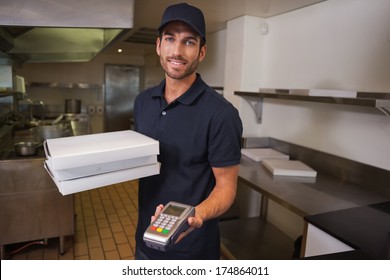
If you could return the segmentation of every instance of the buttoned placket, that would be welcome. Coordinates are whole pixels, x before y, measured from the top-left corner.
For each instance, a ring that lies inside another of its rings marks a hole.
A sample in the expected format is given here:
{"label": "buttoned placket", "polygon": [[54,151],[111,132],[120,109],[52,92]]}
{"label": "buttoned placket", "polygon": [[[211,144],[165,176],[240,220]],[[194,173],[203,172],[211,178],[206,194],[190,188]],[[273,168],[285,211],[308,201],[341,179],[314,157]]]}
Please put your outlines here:
{"label": "buttoned placket", "polygon": [[163,116],[167,115],[168,111],[174,106],[177,105],[178,101],[176,100],[173,101],[169,104],[168,105],[164,98],[163,103],[163,109],[161,111],[161,115]]}
{"label": "buttoned placket", "polygon": [[177,105],[178,101],[174,101],[169,104],[164,100],[163,100],[162,104],[162,108],[160,112],[160,116],[158,124],[157,135],[161,135],[160,136],[165,133],[165,128],[167,124],[168,119],[166,119],[167,113],[168,115],[169,110],[173,109],[173,107]]}

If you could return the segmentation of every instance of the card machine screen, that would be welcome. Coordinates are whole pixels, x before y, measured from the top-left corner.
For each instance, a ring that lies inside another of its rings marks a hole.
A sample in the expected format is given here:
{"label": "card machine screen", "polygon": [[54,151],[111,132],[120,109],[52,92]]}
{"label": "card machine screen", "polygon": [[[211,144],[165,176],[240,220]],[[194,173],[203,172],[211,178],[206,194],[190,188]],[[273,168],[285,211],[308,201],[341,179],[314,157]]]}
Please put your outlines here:
{"label": "card machine screen", "polygon": [[155,221],[151,223],[145,232],[143,238],[147,246],[158,250],[165,251],[169,249],[175,242],[178,236],[184,231],[188,229],[188,224],[187,219],[195,214],[195,208],[191,206],[175,202],[169,202],[163,209],[159,216],[157,217]]}
{"label": "card machine screen", "polygon": [[166,214],[175,216],[179,216],[184,212],[186,208],[170,204],[166,209],[161,212],[164,214]]}

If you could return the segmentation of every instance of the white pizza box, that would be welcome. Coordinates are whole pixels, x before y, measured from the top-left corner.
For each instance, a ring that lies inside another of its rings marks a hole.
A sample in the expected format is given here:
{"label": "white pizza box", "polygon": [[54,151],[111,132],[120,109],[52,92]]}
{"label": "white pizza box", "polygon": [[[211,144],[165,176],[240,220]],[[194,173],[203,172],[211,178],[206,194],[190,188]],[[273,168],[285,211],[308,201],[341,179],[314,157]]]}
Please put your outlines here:
{"label": "white pizza box", "polygon": [[45,167],[54,182],[58,186],[59,191],[62,195],[66,195],[80,192],[110,185],[145,177],[159,174],[160,168],[160,163],[153,164],[144,166],[138,167],[112,172],[70,180],[60,181],[56,179],[50,172],[45,162]]}
{"label": "white pizza box", "polygon": [[243,148],[242,150],[241,148],[241,153],[247,157],[257,162],[259,162],[265,159],[283,159],[288,160],[290,156],[270,148]]}
{"label": "white pizza box", "polygon": [[147,136],[131,130],[121,131],[84,135],[52,139],[47,139],[44,144],[46,157],[52,170],[56,170],[73,169],[79,167],[100,164],[110,162],[159,154],[159,142]]}
{"label": "white pizza box", "polygon": [[59,181],[70,180],[90,176],[112,172],[121,170],[153,164],[157,163],[157,155],[152,155],[141,157],[128,159],[109,162],[95,164],[79,167],[60,170],[55,170],[52,165],[51,161],[47,160],[45,162],[46,166],[50,171],[51,174]]}
{"label": "white pizza box", "polygon": [[311,177],[315,177],[317,176],[317,172],[302,162],[298,160],[284,160],[270,159],[266,159],[268,160],[263,160],[263,164],[273,175],[284,176],[292,176]]}

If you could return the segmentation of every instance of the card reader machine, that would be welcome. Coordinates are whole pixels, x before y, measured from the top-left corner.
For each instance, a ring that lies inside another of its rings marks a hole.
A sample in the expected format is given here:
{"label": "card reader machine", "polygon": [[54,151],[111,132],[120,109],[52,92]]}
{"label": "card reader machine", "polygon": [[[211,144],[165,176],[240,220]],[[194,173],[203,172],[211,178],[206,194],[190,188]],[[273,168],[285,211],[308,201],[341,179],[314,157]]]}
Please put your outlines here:
{"label": "card reader machine", "polygon": [[144,234],[143,239],[148,247],[156,249],[162,251],[167,251],[169,247],[173,245],[178,237],[181,233],[189,228],[187,220],[190,217],[195,215],[195,207],[171,201],[165,206],[154,222],[151,223],[147,229]]}

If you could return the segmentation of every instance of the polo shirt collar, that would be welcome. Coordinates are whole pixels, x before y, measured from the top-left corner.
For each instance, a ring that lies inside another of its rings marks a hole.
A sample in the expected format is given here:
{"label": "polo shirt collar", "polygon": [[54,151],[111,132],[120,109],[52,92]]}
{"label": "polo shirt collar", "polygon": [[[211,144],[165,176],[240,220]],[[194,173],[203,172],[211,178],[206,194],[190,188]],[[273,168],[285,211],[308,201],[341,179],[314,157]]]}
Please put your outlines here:
{"label": "polo shirt collar", "polygon": [[[187,91],[177,99],[177,102],[179,102],[185,105],[189,105],[193,103],[204,91],[206,89],[206,85],[199,74],[197,72],[197,76],[195,81]],[[152,94],[152,98],[159,98],[164,99],[163,95],[166,84],[166,80],[165,79],[157,86]]]}

